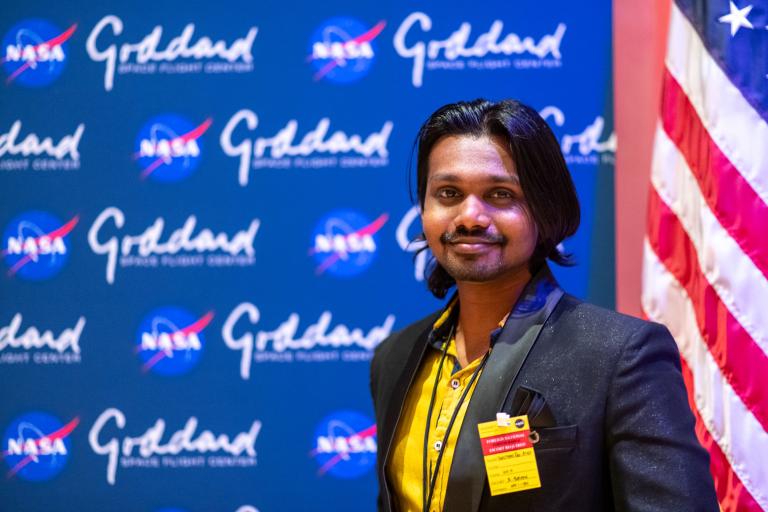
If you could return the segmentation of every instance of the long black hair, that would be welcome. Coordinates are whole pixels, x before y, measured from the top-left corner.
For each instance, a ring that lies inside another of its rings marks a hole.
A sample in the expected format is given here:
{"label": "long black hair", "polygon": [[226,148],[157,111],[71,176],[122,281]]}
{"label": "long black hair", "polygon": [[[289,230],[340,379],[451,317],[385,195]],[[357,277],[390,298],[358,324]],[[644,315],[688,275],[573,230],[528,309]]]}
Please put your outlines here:
{"label": "long black hair", "polygon": [[[443,137],[453,135],[478,137],[499,136],[505,141],[513,159],[522,190],[538,232],[538,241],[529,265],[533,271],[548,259],[559,265],[573,265],[572,257],[560,251],[557,246],[566,238],[574,234],[580,223],[580,209],[575,188],[561,151],[559,143],[548,125],[534,109],[515,100],[492,102],[482,99],[448,104],[431,114],[419,130],[415,143],[417,150],[417,194],[420,207],[424,207],[429,169],[428,160],[433,147]],[[436,297],[443,298],[456,282],[433,257],[427,268],[427,283],[430,290]],[[424,239],[423,233],[418,239]]]}

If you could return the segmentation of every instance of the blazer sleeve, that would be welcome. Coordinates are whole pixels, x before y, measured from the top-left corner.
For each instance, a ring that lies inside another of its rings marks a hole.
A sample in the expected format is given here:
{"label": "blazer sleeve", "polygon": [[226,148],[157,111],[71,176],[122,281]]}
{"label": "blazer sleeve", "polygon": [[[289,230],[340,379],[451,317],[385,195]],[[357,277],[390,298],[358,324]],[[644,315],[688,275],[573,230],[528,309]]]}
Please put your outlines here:
{"label": "blazer sleeve", "polygon": [[657,324],[647,322],[629,336],[619,356],[614,372],[606,405],[606,430],[612,493],[616,511],[697,511],[719,511],[712,478],[709,471],[709,456],[699,443],[694,432],[695,421],[689,406],[680,368],[680,357],[675,342],[666,328]]}

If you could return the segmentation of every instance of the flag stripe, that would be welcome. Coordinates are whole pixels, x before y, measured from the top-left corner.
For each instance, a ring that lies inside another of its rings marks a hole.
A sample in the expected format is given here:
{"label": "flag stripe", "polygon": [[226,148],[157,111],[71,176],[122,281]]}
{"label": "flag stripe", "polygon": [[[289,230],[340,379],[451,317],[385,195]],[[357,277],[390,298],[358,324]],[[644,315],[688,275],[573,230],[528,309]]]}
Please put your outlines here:
{"label": "flag stripe", "polygon": [[755,144],[755,141],[768,141],[768,123],[754,111],[741,93],[711,58],[698,35],[678,8],[673,4],[670,25],[670,32],[666,67],[688,97],[710,136],[729,161],[733,163],[764,203],[768,203],[768,152],[768,143]]}
{"label": "flag stripe", "polygon": [[[658,129],[652,166],[651,183],[664,202],[676,215],[695,248],[701,271],[716,291],[720,299],[764,353],[768,356],[768,317],[764,311],[764,305],[768,303],[768,281],[750,259],[745,256],[735,242],[722,227],[704,202],[697,184],[680,153],[662,129]],[[654,217],[649,216],[649,229],[653,229]]]}
{"label": "flag stripe", "polygon": [[703,447],[708,451],[710,458],[710,470],[713,475],[718,500],[724,510],[732,510],[744,512],[759,512],[763,510],[754,499],[730,466],[727,459],[707,429],[695,404],[692,390],[695,388],[694,377],[684,358],[681,358],[682,374],[688,392],[689,404],[693,412],[696,422],[696,435]]}
{"label": "flag stripe", "polygon": [[659,259],[682,286],[692,301],[692,313],[709,351],[737,395],[752,412],[764,429],[768,429],[768,358],[754,343],[739,323],[730,313],[699,269],[697,252],[690,239],[675,215],[652,189],[649,194],[648,216],[656,221],[648,228],[648,241]]}
{"label": "flag stripe", "polygon": [[720,223],[761,271],[763,275],[768,276],[768,239],[755,237],[754,234],[763,227],[768,226],[768,207],[755,192],[748,183],[712,140],[701,122],[700,118],[674,77],[666,70],[663,81],[662,122],[665,131],[683,155],[691,172],[698,182],[702,195]]}
{"label": "flag stripe", "polygon": [[702,339],[696,323],[692,303],[682,287],[659,260],[647,239],[644,248],[643,288],[642,305],[649,318],[667,326],[677,342],[682,356],[695,376],[693,392],[694,402],[704,424],[728,462],[732,470],[757,503],[764,509],[768,509],[768,496],[764,493],[768,486],[768,466],[764,462],[764,454],[768,452],[768,434],[745,406],[722,375]]}
{"label": "flag stripe", "polygon": [[[764,118],[768,118],[768,97],[766,93],[765,78],[768,69],[764,53],[754,55],[757,48],[764,47],[764,26],[759,21],[761,6],[747,0],[675,0],[674,4],[696,32],[712,59],[729,79],[733,83],[739,88],[750,104],[750,108],[756,110]],[[741,26],[735,36],[730,33],[730,22],[718,19],[723,15],[730,13],[730,1],[738,8],[744,8],[751,4],[756,7],[748,17],[753,23],[753,29]]]}

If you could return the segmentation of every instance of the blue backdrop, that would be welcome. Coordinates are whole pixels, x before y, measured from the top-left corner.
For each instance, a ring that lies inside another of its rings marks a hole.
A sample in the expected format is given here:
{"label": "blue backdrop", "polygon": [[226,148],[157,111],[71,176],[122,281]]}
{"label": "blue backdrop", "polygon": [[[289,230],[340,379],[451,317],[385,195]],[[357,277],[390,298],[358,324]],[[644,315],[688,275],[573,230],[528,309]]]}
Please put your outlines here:
{"label": "blue backdrop", "polygon": [[372,349],[387,335],[440,306],[423,284],[423,256],[413,259],[420,222],[408,194],[408,169],[413,139],[422,121],[438,106],[459,99],[516,97],[542,111],[561,141],[582,202],[582,227],[565,245],[580,265],[554,271],[566,290],[604,305],[613,306],[613,155],[610,2],[473,2],[471,6],[432,1],[361,5],[338,1],[311,3],[289,2],[136,3],[42,2],[8,4],[1,13],[0,222],[3,267],[0,282],[0,430],[4,471],[0,479],[0,510],[183,510],[187,511],[368,510],[375,509],[375,429],[367,382]]}

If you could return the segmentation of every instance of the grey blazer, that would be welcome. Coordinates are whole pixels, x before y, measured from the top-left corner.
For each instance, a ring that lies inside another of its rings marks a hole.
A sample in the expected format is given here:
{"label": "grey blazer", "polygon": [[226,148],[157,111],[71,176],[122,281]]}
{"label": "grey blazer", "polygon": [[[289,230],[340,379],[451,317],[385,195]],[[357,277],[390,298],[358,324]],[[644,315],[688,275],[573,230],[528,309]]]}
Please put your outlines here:
{"label": "grey blazer", "polygon": [[[694,422],[681,375],[678,347],[665,327],[590,305],[563,293],[556,284],[546,291],[546,300],[536,299],[533,281],[522,295],[533,298],[534,305],[516,316],[514,312],[494,341],[491,356],[474,392],[461,427],[450,471],[444,510],[449,512],[492,511],[537,511],[590,512],[620,510],[645,511],[719,511],[707,454],[695,437]],[[371,386],[377,425],[379,496],[379,511],[398,510],[385,469],[400,413],[410,384],[422,360],[431,337],[441,334],[431,331],[437,312],[393,334],[377,348],[371,367]],[[545,412],[529,419],[540,440],[534,447],[542,488],[490,497],[476,424],[494,419],[499,411],[515,414],[532,412],[519,409],[526,394],[543,399]]]}

